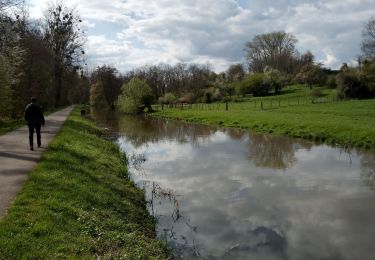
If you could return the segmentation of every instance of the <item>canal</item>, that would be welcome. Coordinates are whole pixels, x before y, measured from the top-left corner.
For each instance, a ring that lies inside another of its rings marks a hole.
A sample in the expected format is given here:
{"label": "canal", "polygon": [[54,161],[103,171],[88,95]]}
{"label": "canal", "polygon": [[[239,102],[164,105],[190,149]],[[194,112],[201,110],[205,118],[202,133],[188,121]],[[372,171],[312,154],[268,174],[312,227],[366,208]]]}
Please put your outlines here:
{"label": "canal", "polygon": [[177,259],[375,259],[375,156],[373,152],[342,149],[291,138],[251,133],[237,129],[225,129],[156,118],[111,115],[97,118],[109,129],[107,137],[113,139],[128,156],[130,173],[135,183],[145,191],[149,210],[157,220],[158,238],[167,242]]}

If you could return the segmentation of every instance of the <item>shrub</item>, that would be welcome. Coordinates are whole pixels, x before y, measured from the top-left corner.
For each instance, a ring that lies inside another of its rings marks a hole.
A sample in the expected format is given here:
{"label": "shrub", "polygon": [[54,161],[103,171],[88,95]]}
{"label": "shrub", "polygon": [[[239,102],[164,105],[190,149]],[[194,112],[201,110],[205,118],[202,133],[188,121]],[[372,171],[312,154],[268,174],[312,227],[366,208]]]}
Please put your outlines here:
{"label": "shrub", "polygon": [[215,90],[212,86],[211,88],[208,88],[204,90],[203,98],[203,102],[206,103],[212,103],[210,102],[214,101],[214,96]]}
{"label": "shrub", "polygon": [[164,96],[159,98],[159,102],[165,104],[171,104],[175,102],[177,98],[175,96],[173,93],[165,93]]}
{"label": "shrub", "polygon": [[188,103],[190,104],[194,102],[195,98],[194,94],[190,93],[187,93],[183,95],[178,99],[178,102],[183,103]]}
{"label": "shrub", "polygon": [[132,78],[128,83],[122,86],[122,92],[118,99],[118,103],[122,112],[131,113],[138,113],[143,112],[144,107],[147,107],[149,111],[152,111],[151,104],[153,98],[151,89],[146,82],[140,79],[136,78]]}
{"label": "shrub", "polygon": [[337,84],[336,79],[334,76],[329,76],[327,79],[327,80],[326,84],[328,88],[333,89],[337,88]]}
{"label": "shrub", "polygon": [[319,89],[318,88],[314,88],[311,92],[311,96],[313,97],[320,98],[318,97],[322,97],[324,96],[323,92]]}
{"label": "shrub", "polygon": [[346,98],[365,98],[371,96],[371,94],[368,89],[360,73],[357,69],[351,68],[347,68],[339,74],[337,76],[338,92],[339,96]]}
{"label": "shrub", "polygon": [[247,94],[252,94],[255,96],[263,96],[268,94],[270,90],[271,86],[268,84],[264,82],[264,74],[258,73],[257,74],[253,74],[248,76],[242,81],[237,84],[236,85],[236,91],[237,95],[241,95],[244,96]]}

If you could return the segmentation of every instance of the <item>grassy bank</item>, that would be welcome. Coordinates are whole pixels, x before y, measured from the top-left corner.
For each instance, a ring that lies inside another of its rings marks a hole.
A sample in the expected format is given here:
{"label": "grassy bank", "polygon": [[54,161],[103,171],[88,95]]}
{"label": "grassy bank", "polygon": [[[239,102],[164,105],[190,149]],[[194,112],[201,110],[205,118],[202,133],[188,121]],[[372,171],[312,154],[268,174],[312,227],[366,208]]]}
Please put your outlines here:
{"label": "grassy bank", "polygon": [[165,245],[155,239],[155,224],[153,218],[148,214],[143,193],[129,179],[123,156],[115,145],[100,138],[100,131],[91,121],[81,118],[77,108],[68,119],[59,133],[44,154],[41,161],[30,175],[23,188],[5,218],[0,221],[0,259],[33,259],[78,258],[91,259],[95,258],[152,259],[168,259],[168,252]]}
{"label": "grassy bank", "polygon": [[[375,100],[357,100],[341,102],[333,101],[333,91],[322,89],[322,92],[326,91],[327,95],[325,101],[330,101],[327,103],[317,103],[321,100],[316,99],[313,101],[311,96],[304,96],[305,89],[295,86],[290,89],[286,89],[282,95],[263,98],[248,98],[245,102],[229,103],[227,112],[224,104],[197,105],[184,109],[164,107],[163,111],[158,111],[152,115],[201,123],[248,129],[258,132],[284,135],[346,146],[364,147],[370,149],[375,149]],[[300,91],[301,95],[297,95]],[[261,102],[263,106],[261,110]]]}

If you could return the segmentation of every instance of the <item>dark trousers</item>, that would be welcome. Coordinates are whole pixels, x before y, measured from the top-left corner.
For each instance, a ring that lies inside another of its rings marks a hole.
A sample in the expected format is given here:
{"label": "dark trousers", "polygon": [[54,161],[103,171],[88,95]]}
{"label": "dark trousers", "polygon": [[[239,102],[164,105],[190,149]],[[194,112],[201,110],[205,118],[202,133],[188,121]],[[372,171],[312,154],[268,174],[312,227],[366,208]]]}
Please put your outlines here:
{"label": "dark trousers", "polygon": [[29,133],[29,143],[30,147],[33,147],[33,143],[34,129],[35,129],[37,137],[37,143],[38,147],[41,146],[41,124],[39,123],[28,123]]}

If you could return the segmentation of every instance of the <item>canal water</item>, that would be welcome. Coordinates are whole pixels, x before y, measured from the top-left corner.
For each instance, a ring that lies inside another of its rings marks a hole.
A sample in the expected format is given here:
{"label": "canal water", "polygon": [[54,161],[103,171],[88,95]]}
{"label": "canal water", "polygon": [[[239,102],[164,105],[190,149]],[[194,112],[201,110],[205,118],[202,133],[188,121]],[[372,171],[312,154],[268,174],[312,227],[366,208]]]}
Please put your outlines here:
{"label": "canal water", "polygon": [[157,220],[157,231],[159,239],[166,241],[177,259],[375,259],[375,153],[342,149],[284,137],[255,134],[236,129],[224,129],[169,120],[142,117],[116,116],[100,120],[114,133],[113,138],[128,156],[132,178],[138,186],[145,190],[149,210]]}

